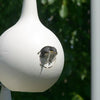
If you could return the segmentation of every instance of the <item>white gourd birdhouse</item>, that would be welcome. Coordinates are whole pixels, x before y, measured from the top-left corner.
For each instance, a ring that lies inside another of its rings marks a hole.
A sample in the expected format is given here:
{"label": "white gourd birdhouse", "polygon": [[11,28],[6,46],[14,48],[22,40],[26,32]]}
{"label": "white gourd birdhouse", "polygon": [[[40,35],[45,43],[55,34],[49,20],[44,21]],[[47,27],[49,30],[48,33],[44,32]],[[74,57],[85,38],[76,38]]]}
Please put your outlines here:
{"label": "white gourd birdhouse", "polygon": [[0,81],[9,89],[13,91],[32,92],[42,92],[50,88],[58,79],[62,71],[64,63],[64,54],[62,46],[60,42],[56,36],[48,29],[42,25],[38,17],[37,9],[36,0],[24,0],[24,3],[22,13],[20,18],[18,22],[13,26],[3,33],[0,38]]}

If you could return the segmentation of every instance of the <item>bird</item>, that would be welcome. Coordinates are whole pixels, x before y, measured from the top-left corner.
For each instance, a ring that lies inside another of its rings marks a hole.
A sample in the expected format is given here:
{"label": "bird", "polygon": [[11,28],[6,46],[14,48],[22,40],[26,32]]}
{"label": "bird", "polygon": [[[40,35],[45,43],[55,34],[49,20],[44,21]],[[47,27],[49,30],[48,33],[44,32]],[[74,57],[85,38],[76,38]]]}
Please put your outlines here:
{"label": "bird", "polygon": [[58,53],[57,54],[57,49],[54,47],[50,46],[46,46],[42,48],[38,53],[39,54],[40,54],[39,58],[40,56],[40,60],[41,64],[40,62],[41,69],[41,73],[43,69],[44,68],[51,68],[52,67],[51,64],[53,62],[56,60],[56,56]]}

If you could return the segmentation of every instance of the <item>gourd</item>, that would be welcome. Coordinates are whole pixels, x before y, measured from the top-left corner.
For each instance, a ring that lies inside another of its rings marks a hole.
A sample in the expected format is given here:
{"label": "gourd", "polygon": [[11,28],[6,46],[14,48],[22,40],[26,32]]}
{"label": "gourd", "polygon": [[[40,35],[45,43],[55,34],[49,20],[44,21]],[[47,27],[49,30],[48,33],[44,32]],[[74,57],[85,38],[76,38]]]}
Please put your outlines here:
{"label": "gourd", "polygon": [[[32,92],[41,92],[45,91],[51,87],[58,79],[63,69],[64,61],[64,54],[62,46],[60,42],[56,36],[48,29],[44,26],[43,26],[38,17],[37,7],[36,2],[36,0],[24,0],[22,12],[21,16],[18,22],[13,26],[3,33],[0,38],[0,81],[9,89],[13,91]],[[41,57],[43,56],[41,56],[45,47],[51,47],[55,49],[56,50],[56,54],[54,58],[52,55],[52,60],[50,60],[51,54],[52,53],[46,53],[43,59]]]}

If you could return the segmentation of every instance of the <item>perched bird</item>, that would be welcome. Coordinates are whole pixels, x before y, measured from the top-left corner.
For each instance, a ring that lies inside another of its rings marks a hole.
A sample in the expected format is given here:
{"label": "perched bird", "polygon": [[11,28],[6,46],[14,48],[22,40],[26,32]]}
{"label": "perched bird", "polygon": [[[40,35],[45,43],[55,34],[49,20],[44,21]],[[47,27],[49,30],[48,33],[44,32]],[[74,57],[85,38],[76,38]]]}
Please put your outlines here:
{"label": "perched bird", "polygon": [[57,49],[54,47],[50,46],[46,46],[44,47],[37,53],[40,54],[40,60],[41,64],[40,64],[42,69],[41,70],[44,68],[51,68],[52,67],[51,64],[54,60],[55,61],[57,53]]}

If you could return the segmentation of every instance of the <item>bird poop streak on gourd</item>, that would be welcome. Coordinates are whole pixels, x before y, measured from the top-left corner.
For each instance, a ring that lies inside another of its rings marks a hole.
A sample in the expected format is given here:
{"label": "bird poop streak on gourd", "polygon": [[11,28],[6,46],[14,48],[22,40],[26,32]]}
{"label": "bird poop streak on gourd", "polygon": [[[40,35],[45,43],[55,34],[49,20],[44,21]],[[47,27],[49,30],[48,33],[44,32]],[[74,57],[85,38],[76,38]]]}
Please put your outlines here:
{"label": "bird poop streak on gourd", "polygon": [[42,72],[43,68],[49,68],[53,67],[54,63],[56,59],[57,51],[55,47],[50,46],[46,46],[44,47],[37,53],[40,54],[40,60],[41,64],[40,62],[41,70],[40,75]]}

